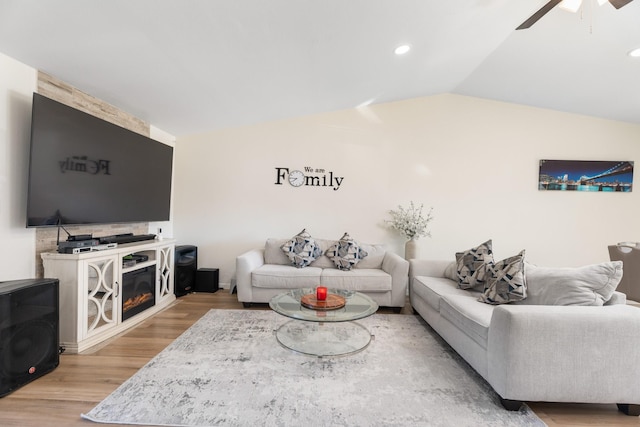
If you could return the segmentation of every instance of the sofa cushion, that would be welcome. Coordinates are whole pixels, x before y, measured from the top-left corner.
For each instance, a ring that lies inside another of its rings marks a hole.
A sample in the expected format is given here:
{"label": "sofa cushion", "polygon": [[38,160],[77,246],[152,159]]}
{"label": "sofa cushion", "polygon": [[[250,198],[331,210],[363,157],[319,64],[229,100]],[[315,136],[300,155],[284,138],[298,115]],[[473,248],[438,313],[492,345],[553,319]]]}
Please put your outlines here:
{"label": "sofa cushion", "polygon": [[457,327],[468,336],[485,349],[487,348],[488,334],[491,319],[495,306],[478,302],[476,298],[472,296],[450,295],[443,295],[440,304],[440,312],[442,316]]}
{"label": "sofa cushion", "polygon": [[486,265],[493,262],[492,241],[488,240],[480,245],[462,252],[456,253],[457,273],[460,289],[467,289],[473,288],[482,291],[484,288],[484,284],[486,277]]}
{"label": "sofa cushion", "polygon": [[371,244],[361,243],[360,247],[369,254],[354,267],[357,269],[382,269],[383,260],[384,260],[386,252],[385,246],[381,244]]}
{"label": "sofa cushion", "polygon": [[336,240],[322,239],[315,239],[317,247],[318,246],[322,254],[315,259],[310,265],[314,267],[325,268],[336,268],[334,263],[325,253],[330,247],[336,243]]}
{"label": "sofa cushion", "polygon": [[458,281],[457,268],[457,262],[453,261],[448,265],[444,271],[444,277],[448,278],[457,282]]}
{"label": "sofa cushion", "polygon": [[623,261],[612,261],[575,268],[558,268],[540,267],[527,263],[525,265],[525,271],[528,297],[519,304],[538,305],[587,305],[600,306],[610,299],[622,277],[623,271]]}
{"label": "sofa cushion", "polygon": [[449,295],[472,296],[476,299],[479,293],[471,290],[465,290],[458,288],[457,282],[448,278],[425,276],[416,276],[412,278],[411,291],[424,300],[436,311],[440,311],[440,302],[442,295]]}
{"label": "sofa cushion", "polygon": [[[381,269],[386,252],[385,246],[381,244],[374,244],[360,243],[361,248],[369,254],[365,258],[360,260],[353,268],[358,269]],[[336,240],[316,239],[316,243],[324,253],[311,263],[311,266],[323,268],[336,268],[334,263],[325,253],[329,248],[337,242]]]}
{"label": "sofa cushion", "polygon": [[359,244],[346,233],[344,233],[340,240],[326,250],[325,255],[330,258],[338,269],[347,271],[349,270],[369,254],[361,248]]}
{"label": "sofa cushion", "polygon": [[268,238],[265,244],[264,260],[265,264],[287,265],[291,265],[291,262],[289,258],[282,249],[282,246],[290,239],[282,239]]}
{"label": "sofa cushion", "polygon": [[500,261],[494,264],[487,264],[488,277],[485,285],[484,290],[479,299],[480,301],[491,304],[501,304],[524,300],[527,296],[526,283],[524,271],[524,259],[525,251],[523,250],[517,255]]}
{"label": "sofa cushion", "polygon": [[304,228],[301,232],[283,244],[282,249],[289,258],[293,266],[300,268],[310,265],[315,259],[321,255],[321,251],[315,241],[307,231]]}
{"label": "sofa cushion", "polygon": [[253,287],[276,289],[292,289],[308,287],[316,288],[321,282],[321,275],[322,269],[313,267],[299,268],[288,265],[265,264],[252,271],[251,276],[251,283]]}
{"label": "sofa cushion", "polygon": [[623,293],[618,291],[614,291],[612,294],[611,298],[607,301],[606,301],[604,305],[628,304],[627,303],[627,299],[626,294]]}
{"label": "sofa cushion", "polygon": [[[265,244],[265,249],[264,258],[265,264],[291,265],[291,261],[281,248],[289,239],[284,239],[268,238]],[[360,261],[354,268],[373,269],[381,269],[386,250],[385,246],[381,244],[372,244],[360,243],[361,248],[367,252],[368,256]],[[332,260],[327,257],[324,253],[328,248],[336,243],[336,240],[314,238],[316,245],[320,248],[322,255],[318,256],[309,266],[323,268],[336,268]],[[454,266],[454,275],[455,273],[455,262],[453,262]]]}
{"label": "sofa cushion", "polygon": [[321,285],[333,288],[369,292],[388,292],[392,290],[392,276],[379,269],[355,269],[348,271],[333,269],[323,269],[321,275]]}

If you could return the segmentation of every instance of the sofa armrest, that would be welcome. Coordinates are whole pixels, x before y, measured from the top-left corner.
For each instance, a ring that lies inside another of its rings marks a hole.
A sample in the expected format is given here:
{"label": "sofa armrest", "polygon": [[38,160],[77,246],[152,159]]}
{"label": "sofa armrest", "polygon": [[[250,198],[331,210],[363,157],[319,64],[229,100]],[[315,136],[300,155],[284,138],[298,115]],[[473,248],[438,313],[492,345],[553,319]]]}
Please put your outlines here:
{"label": "sofa armrest", "polygon": [[392,282],[391,305],[393,307],[404,307],[406,301],[408,278],[409,262],[398,255],[394,253],[387,251],[383,259],[382,266],[382,270],[391,276]]}
{"label": "sofa armrest", "polygon": [[252,302],[251,275],[252,271],[264,264],[264,249],[254,249],[240,255],[236,259],[236,286],[238,297],[238,301],[243,302]]}
{"label": "sofa armrest", "polygon": [[409,277],[412,278],[418,276],[441,277],[447,277],[445,273],[446,269],[453,262],[448,260],[438,260],[416,259],[412,259],[408,262],[410,263],[409,272]]}
{"label": "sofa armrest", "polygon": [[497,393],[504,399],[531,401],[640,404],[640,332],[640,309],[626,305],[599,306],[552,306],[502,305],[494,309],[489,330],[488,345],[488,372],[487,379]]}

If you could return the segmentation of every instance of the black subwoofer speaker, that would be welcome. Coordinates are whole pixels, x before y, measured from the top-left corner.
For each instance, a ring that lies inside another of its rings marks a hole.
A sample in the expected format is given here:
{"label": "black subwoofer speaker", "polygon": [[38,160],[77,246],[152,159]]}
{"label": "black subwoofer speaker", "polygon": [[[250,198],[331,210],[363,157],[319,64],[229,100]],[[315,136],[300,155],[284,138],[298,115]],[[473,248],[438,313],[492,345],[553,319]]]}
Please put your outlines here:
{"label": "black subwoofer speaker", "polygon": [[34,279],[0,282],[0,397],[7,395],[22,386],[50,372],[58,366],[59,362],[59,281],[55,279]]}
{"label": "black subwoofer speaker", "polygon": [[219,270],[216,268],[201,268],[197,270],[196,279],[196,283],[195,292],[202,292],[215,293],[219,288]]}
{"label": "black subwoofer speaker", "polygon": [[184,245],[175,247],[174,274],[174,294],[177,296],[182,296],[194,291],[195,289],[197,266],[197,247],[190,245]]}

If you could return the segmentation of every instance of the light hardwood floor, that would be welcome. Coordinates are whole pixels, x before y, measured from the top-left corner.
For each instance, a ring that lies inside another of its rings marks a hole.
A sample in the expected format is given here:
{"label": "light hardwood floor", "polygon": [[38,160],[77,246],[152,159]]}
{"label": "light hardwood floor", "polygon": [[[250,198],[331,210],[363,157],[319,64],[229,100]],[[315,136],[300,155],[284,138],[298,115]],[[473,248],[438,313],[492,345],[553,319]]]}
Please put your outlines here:
{"label": "light hardwood floor", "polygon": [[[87,412],[164,348],[210,309],[243,309],[234,295],[229,294],[227,290],[221,290],[213,294],[192,294],[179,298],[174,305],[121,336],[114,338],[99,348],[93,348],[80,355],[62,354],[59,368],[41,378],[0,399],[0,426],[38,426],[85,426],[98,425],[80,418],[80,414]],[[531,402],[530,407],[551,427],[560,426],[640,426],[640,418],[626,416],[618,412],[615,405],[545,404]],[[408,303],[399,315],[412,315]],[[250,309],[269,309],[265,305]]]}

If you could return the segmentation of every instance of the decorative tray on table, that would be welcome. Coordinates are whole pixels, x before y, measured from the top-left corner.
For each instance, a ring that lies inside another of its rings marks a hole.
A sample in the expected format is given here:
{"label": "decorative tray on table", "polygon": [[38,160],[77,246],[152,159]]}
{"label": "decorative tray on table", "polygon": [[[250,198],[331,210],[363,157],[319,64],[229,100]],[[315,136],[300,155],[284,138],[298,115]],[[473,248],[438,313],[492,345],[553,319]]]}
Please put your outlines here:
{"label": "decorative tray on table", "polygon": [[346,302],[345,298],[339,295],[328,293],[325,301],[318,300],[315,293],[311,294],[307,294],[302,296],[300,301],[302,306],[310,309],[317,310],[332,310],[341,308],[345,306]]}

